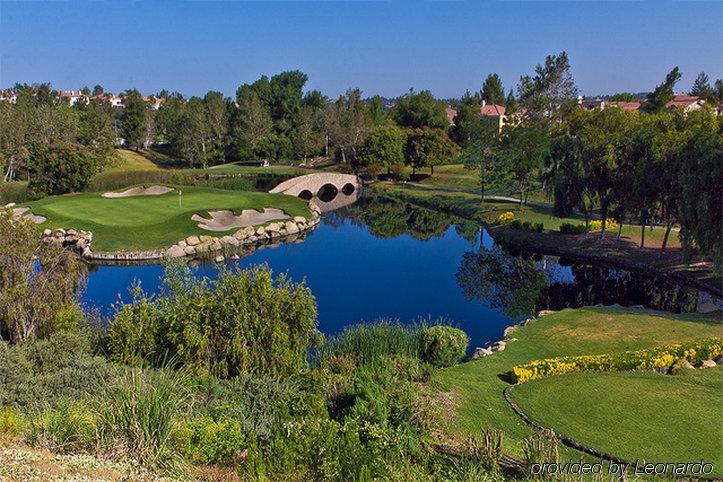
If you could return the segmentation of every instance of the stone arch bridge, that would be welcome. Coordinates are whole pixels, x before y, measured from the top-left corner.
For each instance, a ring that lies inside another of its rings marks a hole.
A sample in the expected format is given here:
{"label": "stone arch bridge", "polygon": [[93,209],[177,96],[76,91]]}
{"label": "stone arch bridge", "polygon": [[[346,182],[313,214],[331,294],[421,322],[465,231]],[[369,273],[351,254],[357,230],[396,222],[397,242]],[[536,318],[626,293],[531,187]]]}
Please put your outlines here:
{"label": "stone arch bridge", "polygon": [[357,176],[353,174],[327,173],[314,173],[296,177],[283,182],[268,192],[273,193],[280,193],[300,197],[308,200],[315,196],[322,198],[323,193],[327,193],[331,192],[334,195],[339,192],[349,195],[359,190],[361,186],[361,182]]}

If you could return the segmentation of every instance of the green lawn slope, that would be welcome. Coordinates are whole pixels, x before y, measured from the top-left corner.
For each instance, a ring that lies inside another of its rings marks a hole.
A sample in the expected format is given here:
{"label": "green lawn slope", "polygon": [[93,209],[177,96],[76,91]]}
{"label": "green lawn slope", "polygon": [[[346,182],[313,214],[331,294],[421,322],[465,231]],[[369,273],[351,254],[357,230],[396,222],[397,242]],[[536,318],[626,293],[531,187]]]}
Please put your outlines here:
{"label": "green lawn slope", "polygon": [[526,414],[544,426],[586,445],[630,461],[643,458],[646,462],[690,462],[703,460],[715,464],[717,476],[723,475],[723,407],[721,403],[723,395],[723,368],[685,371],[676,377],[650,372],[593,373],[561,375],[533,381],[515,387],[510,393],[511,397]]}
{"label": "green lawn slope", "polygon": [[[532,430],[512,411],[501,393],[508,385],[503,376],[515,365],[538,359],[568,355],[599,354],[632,350],[723,335],[723,327],[717,317],[697,314],[675,314],[638,309],[612,308],[590,308],[566,310],[543,317],[513,332],[512,336],[519,340],[507,344],[506,350],[478,360],[436,371],[433,376],[433,387],[450,394],[456,405],[456,417],[450,430],[455,437],[477,432],[486,427],[497,427],[505,431],[505,448],[515,454],[521,454],[520,441]],[[570,406],[583,406],[586,402],[585,396],[575,397],[576,393],[572,389]],[[711,409],[721,408],[721,395],[711,401]],[[609,402],[618,405],[618,410],[625,410],[626,399]],[[634,407],[627,416],[636,417]],[[608,415],[614,419],[618,414],[614,412]],[[671,384],[681,379],[670,378]],[[579,377],[596,376],[584,374]],[[668,442],[660,439],[661,445]],[[591,427],[595,427],[591,419]]]}
{"label": "green lawn slope", "polygon": [[244,209],[280,208],[291,217],[310,215],[306,201],[291,196],[254,192],[242,192],[201,187],[177,186],[183,193],[180,200],[177,191],[158,196],[143,196],[110,199],[101,197],[101,193],[85,193],[50,197],[26,204],[34,213],[44,216],[48,219],[41,227],[60,227],[93,231],[93,250],[98,251],[130,251],[166,247],[191,234],[207,234],[217,236],[225,233],[211,232],[198,228],[197,223],[191,220],[191,216],[196,213],[203,215],[212,210],[230,209],[237,213]]}

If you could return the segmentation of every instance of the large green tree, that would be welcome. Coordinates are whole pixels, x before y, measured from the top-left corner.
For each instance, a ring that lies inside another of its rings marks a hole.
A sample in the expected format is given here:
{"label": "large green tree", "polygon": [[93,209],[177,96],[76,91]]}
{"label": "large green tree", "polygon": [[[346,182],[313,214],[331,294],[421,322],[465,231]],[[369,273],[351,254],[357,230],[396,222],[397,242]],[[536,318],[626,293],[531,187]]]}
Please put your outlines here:
{"label": "large green tree", "polygon": [[449,121],[446,114],[444,103],[435,99],[431,92],[426,89],[416,94],[412,89],[408,94],[398,99],[393,111],[393,116],[398,125],[402,127],[415,129],[422,128],[431,128],[446,129],[449,125]]}
{"label": "large green tree", "polygon": [[369,135],[361,145],[357,158],[357,164],[359,167],[380,166],[386,168],[388,173],[404,164],[404,150],[406,142],[406,133],[397,127],[378,127],[371,131]]}
{"label": "large green tree", "polygon": [[658,112],[665,108],[666,104],[674,98],[674,88],[676,84],[682,76],[678,67],[676,66],[667,74],[665,80],[661,84],[656,87],[654,91],[647,95],[647,99],[644,105],[645,109],[650,112]]}
{"label": "large green tree", "polygon": [[134,89],[127,92],[123,99],[124,108],[121,117],[121,126],[120,133],[127,146],[137,150],[143,146],[147,139],[147,118],[150,114],[148,104],[143,98],[139,91]]}
{"label": "large green tree", "polygon": [[505,105],[505,94],[501,79],[498,74],[494,73],[487,76],[483,84],[481,91],[481,97],[486,103],[491,104]]}
{"label": "large green tree", "polygon": [[558,120],[575,107],[578,92],[573,79],[567,53],[563,51],[557,55],[550,55],[546,57],[544,64],[536,66],[534,76],[526,75],[521,78],[518,87],[518,97],[520,105],[525,108],[527,113],[531,118],[543,121]]}
{"label": "large green tree", "polygon": [[434,173],[434,166],[451,162],[455,157],[459,156],[460,152],[459,148],[451,141],[444,130],[440,129],[417,129],[408,131],[405,149],[405,159],[407,164],[411,166],[414,172],[418,169],[424,167],[429,167],[432,174]]}

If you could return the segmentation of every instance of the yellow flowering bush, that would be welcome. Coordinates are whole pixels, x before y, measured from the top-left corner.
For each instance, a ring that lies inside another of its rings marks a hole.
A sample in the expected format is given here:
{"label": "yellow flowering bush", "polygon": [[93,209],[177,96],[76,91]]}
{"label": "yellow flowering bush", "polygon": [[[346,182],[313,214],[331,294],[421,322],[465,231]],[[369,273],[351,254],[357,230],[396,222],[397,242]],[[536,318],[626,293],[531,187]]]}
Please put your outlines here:
{"label": "yellow flowering bush", "polygon": [[508,211],[499,215],[496,221],[497,224],[505,225],[511,223],[514,219],[515,216],[513,212]]}
{"label": "yellow flowering bush", "polygon": [[691,343],[661,346],[649,349],[611,354],[559,357],[548,359],[537,360],[513,367],[511,374],[513,381],[520,383],[552,375],[568,373],[591,371],[623,371],[661,367],[668,368],[679,359],[685,359],[693,365],[703,360],[712,359],[723,353],[723,338],[713,338]]}
{"label": "yellow flowering bush", "polygon": [[[602,220],[590,220],[590,231],[598,231],[602,230]],[[614,219],[608,218],[605,224],[606,230],[610,230],[614,229],[618,227],[618,223]]]}

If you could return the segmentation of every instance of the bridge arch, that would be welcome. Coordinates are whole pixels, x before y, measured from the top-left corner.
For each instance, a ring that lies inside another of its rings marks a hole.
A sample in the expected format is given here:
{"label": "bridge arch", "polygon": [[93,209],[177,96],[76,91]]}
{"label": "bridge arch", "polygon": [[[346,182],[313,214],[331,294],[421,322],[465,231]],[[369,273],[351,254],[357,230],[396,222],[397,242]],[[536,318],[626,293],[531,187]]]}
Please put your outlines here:
{"label": "bridge arch", "polygon": [[339,192],[345,192],[345,190],[350,194],[359,189],[361,185],[359,178],[355,175],[351,174],[329,173],[314,173],[296,177],[283,182],[268,192],[273,193],[280,193],[305,198],[310,193],[313,195],[319,194],[322,188],[330,189],[327,185],[330,185]]}

